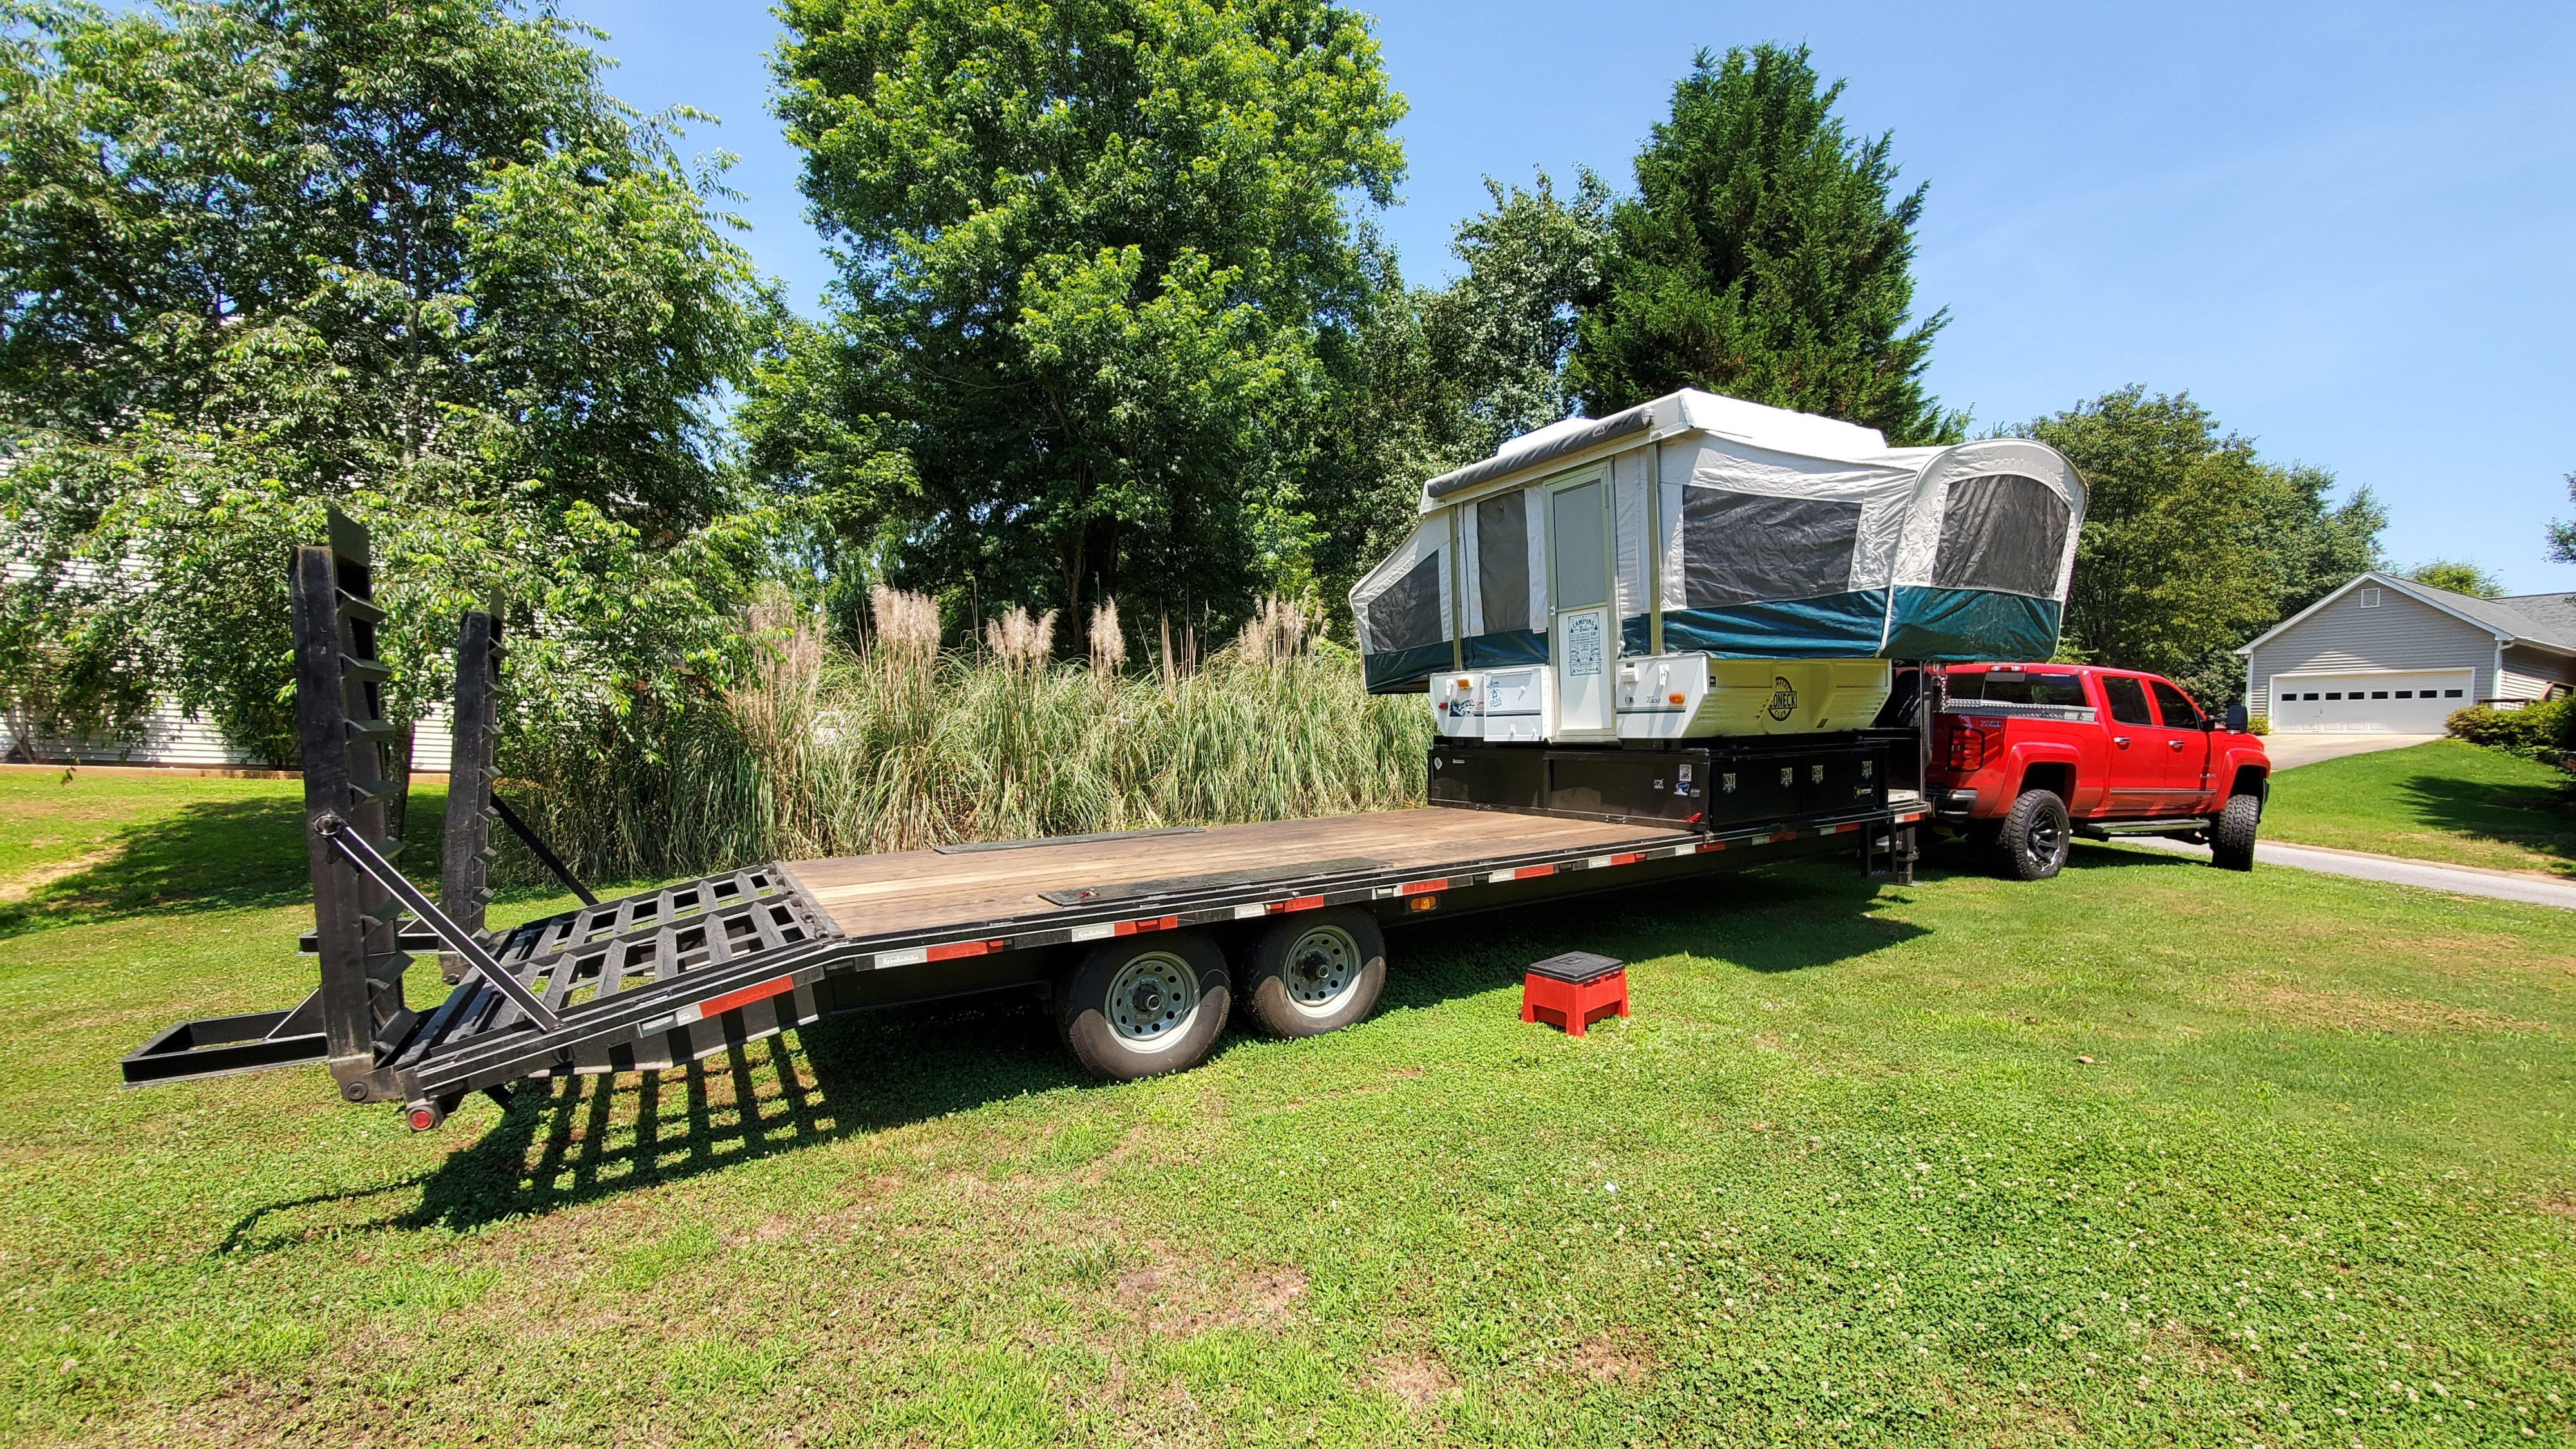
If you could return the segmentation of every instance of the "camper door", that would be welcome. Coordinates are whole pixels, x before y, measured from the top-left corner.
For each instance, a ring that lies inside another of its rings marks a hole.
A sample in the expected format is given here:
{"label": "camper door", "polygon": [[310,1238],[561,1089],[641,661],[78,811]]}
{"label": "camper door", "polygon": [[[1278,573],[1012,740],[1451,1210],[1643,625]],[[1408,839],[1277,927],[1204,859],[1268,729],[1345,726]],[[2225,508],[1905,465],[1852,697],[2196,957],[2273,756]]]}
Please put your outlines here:
{"label": "camper door", "polygon": [[1548,736],[1555,740],[1613,737],[1616,729],[1610,671],[1618,649],[1614,591],[1614,519],[1608,469],[1598,467],[1555,482],[1546,488],[1552,668],[1554,672],[1556,717]]}

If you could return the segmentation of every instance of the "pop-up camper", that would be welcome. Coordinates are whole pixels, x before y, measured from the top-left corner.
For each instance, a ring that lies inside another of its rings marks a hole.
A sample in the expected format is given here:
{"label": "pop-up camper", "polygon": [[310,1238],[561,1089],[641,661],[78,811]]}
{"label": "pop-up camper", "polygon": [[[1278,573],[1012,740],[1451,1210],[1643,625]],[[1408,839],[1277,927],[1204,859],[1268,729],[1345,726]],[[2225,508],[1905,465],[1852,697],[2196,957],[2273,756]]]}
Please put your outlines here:
{"label": "pop-up camper", "polygon": [[1490,458],[1428,480],[1413,535],[1352,591],[1368,685],[1375,692],[1429,691],[1444,736],[1502,742],[1648,740],[1845,730],[1869,724],[1887,695],[1890,662],[2044,658],[2054,650],[2086,494],[2076,470],[2049,446],[1998,438],[1948,447],[1890,448],[1874,430],[1686,389],[1601,420],[1572,418],[1513,440]]}

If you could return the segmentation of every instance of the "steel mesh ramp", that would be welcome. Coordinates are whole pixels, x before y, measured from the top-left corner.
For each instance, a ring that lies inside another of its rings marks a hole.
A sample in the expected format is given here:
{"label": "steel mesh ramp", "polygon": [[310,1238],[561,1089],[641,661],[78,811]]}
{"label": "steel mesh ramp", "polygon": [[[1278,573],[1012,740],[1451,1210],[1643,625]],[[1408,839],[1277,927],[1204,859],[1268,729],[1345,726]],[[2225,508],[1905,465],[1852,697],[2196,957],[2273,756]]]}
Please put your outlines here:
{"label": "steel mesh ramp", "polygon": [[765,1037],[817,1014],[790,972],[739,985],[744,970],[808,954],[797,949],[833,940],[839,933],[791,877],[772,864],[705,877],[532,921],[500,934],[492,954],[502,968],[562,1023],[544,1031],[524,1007],[481,978],[469,977],[397,1059],[396,1068],[428,1077],[496,1052],[522,1061],[514,1076],[668,1069],[736,1043]]}

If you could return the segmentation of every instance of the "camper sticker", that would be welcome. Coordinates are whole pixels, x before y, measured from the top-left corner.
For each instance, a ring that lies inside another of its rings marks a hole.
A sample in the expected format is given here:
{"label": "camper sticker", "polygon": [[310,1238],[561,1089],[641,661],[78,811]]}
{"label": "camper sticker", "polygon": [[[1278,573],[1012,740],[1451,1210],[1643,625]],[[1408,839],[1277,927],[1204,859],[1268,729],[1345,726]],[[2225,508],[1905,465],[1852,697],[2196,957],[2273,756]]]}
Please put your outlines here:
{"label": "camper sticker", "polygon": [[1783,676],[1775,676],[1775,686],[1767,711],[1772,720],[1786,722],[1796,711],[1796,693],[1789,681]]}
{"label": "camper sticker", "polygon": [[1566,622],[1567,670],[1571,676],[1597,676],[1603,672],[1604,659],[1601,617],[1595,613],[1571,618]]}

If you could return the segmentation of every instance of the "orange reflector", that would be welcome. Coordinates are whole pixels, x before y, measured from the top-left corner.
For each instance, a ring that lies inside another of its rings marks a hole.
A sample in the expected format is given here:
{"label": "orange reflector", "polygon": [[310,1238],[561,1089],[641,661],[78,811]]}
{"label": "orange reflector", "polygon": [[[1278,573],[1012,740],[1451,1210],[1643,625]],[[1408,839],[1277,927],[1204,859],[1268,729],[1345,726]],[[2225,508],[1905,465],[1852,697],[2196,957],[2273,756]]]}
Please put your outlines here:
{"label": "orange reflector", "polygon": [[1437,897],[1427,895],[1414,897],[1408,901],[1408,909],[1415,912],[1425,912],[1435,909],[1437,904]]}
{"label": "orange reflector", "polygon": [[1668,694],[1668,701],[1672,704],[1678,705],[1684,703],[1686,698],[1685,694],[1680,692],[1676,692]]}

